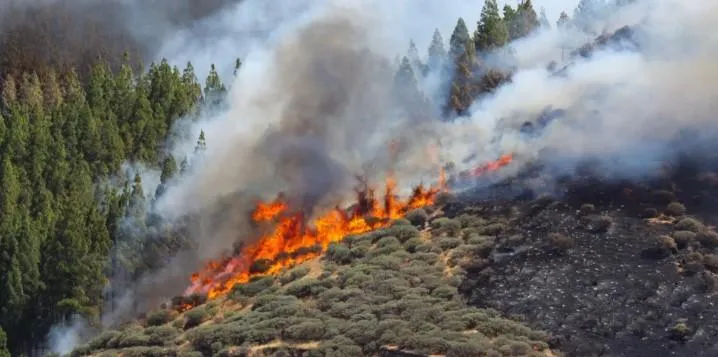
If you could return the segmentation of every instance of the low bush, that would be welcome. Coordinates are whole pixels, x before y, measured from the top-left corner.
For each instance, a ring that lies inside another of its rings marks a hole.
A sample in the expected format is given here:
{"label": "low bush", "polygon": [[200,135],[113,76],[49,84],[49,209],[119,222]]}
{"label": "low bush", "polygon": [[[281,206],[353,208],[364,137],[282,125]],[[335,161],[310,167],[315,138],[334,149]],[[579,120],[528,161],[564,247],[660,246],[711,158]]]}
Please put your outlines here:
{"label": "low bush", "polygon": [[593,214],[594,213],[596,209],[594,205],[589,203],[588,203],[581,205],[581,206],[579,210],[580,214],[585,215]]}
{"label": "low bush", "polygon": [[552,248],[561,253],[565,252],[573,247],[576,241],[571,237],[560,233],[552,233],[548,235],[548,238]]}
{"label": "low bush", "polygon": [[586,229],[590,232],[595,233],[603,233],[607,232],[610,228],[613,222],[612,217],[605,215],[591,215],[585,221],[586,225]]}
{"label": "low bush", "polygon": [[279,278],[280,283],[284,285],[299,279],[305,276],[310,272],[310,268],[305,265],[294,267],[294,268],[282,274]]}
{"label": "low bush", "polygon": [[423,227],[427,220],[429,216],[424,208],[418,208],[408,212],[405,216],[406,219],[411,222],[412,225],[419,227]]}
{"label": "low bush", "polygon": [[672,237],[677,245],[677,248],[682,249],[688,246],[692,242],[696,239],[697,234],[691,231],[687,230],[680,230],[672,233]]}
{"label": "low bush", "polygon": [[190,310],[185,313],[185,319],[184,328],[187,329],[193,328],[199,325],[203,322],[207,320],[209,317],[207,310],[204,306],[199,306],[201,307],[196,307]]}
{"label": "low bush", "polygon": [[147,326],[157,326],[165,324],[169,322],[173,321],[176,316],[176,312],[172,310],[166,309],[162,309],[151,312],[147,315]]}
{"label": "low bush", "polygon": [[288,339],[286,340],[297,342],[321,340],[324,336],[325,332],[325,325],[320,319],[309,319],[288,327],[283,334],[283,338]]}
{"label": "low bush", "polygon": [[435,219],[431,222],[432,230],[433,235],[439,235],[446,234],[452,236],[458,236],[461,232],[462,224],[457,220],[451,219],[444,217],[439,218]]}
{"label": "low bush", "polygon": [[667,205],[667,206],[665,210],[666,214],[670,215],[671,216],[677,217],[681,216],[685,214],[687,210],[685,206],[685,205],[682,204],[677,202],[672,202]]}
{"label": "low bush", "polygon": [[325,254],[325,259],[329,260],[338,264],[349,264],[352,260],[352,254],[351,250],[347,247],[339,243],[333,243],[329,245]]}
{"label": "low bush", "polygon": [[442,237],[437,240],[437,242],[438,246],[444,251],[446,251],[458,247],[463,244],[463,240],[459,238],[449,237]]}
{"label": "low bush", "polygon": [[714,231],[708,230],[704,230],[699,232],[696,236],[696,240],[702,244],[705,247],[711,248],[718,247],[718,234]]}
{"label": "low bush", "polygon": [[492,223],[484,226],[479,229],[479,233],[482,235],[491,236],[496,236],[502,233],[506,230],[506,226],[502,223],[495,222],[497,223]]}
{"label": "low bush", "polygon": [[675,223],[674,229],[680,231],[690,231],[696,233],[703,231],[705,227],[701,222],[695,219],[691,218],[684,218]]}
{"label": "low bush", "polygon": [[270,276],[260,277],[254,279],[249,282],[242,284],[235,285],[233,288],[233,295],[238,295],[250,297],[253,297],[265,291],[274,285],[274,278]]}

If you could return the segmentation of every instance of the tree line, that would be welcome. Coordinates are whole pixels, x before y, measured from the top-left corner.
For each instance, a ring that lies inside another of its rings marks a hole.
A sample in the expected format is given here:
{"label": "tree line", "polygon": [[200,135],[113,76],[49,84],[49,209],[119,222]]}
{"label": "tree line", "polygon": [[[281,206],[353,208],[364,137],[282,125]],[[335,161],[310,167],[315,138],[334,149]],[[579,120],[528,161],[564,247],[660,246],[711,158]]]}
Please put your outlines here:
{"label": "tree line", "polygon": [[[96,58],[81,74],[72,66],[46,66],[36,72],[27,66],[5,69],[0,88],[0,249],[0,356],[36,355],[42,348],[51,327],[78,314],[92,321],[98,322],[104,305],[121,286],[108,290],[109,277],[121,277],[120,282],[131,282],[162,264],[163,259],[186,246],[188,242],[181,227],[168,227],[148,209],[165,191],[173,177],[191,168],[193,157],[174,158],[166,148],[175,142],[186,140],[185,134],[172,129],[180,118],[199,118],[205,108],[222,102],[227,90],[213,64],[205,81],[199,82],[191,62],[181,69],[163,60],[140,69],[126,53],[119,59]],[[442,115],[446,118],[464,115],[478,96],[491,91],[510,78],[510,73],[489,67],[484,61],[487,56],[503,51],[509,42],[526,36],[549,23],[542,13],[537,14],[530,0],[521,1],[516,8],[506,5],[501,13],[495,0],[487,0],[472,35],[463,19],[458,20],[447,45],[439,31],[435,31],[426,56],[420,56],[413,41],[409,47],[409,53],[399,61],[395,79],[399,98],[410,107],[427,108],[428,102],[421,93],[418,83],[431,71],[441,71],[450,79]],[[161,170],[160,184],[155,192],[146,192],[139,174],[122,168],[126,162],[139,163],[146,167]],[[197,139],[196,153],[201,153],[208,145],[202,132]],[[235,65],[235,75],[242,66],[239,58]],[[558,25],[570,21],[563,16]]]}

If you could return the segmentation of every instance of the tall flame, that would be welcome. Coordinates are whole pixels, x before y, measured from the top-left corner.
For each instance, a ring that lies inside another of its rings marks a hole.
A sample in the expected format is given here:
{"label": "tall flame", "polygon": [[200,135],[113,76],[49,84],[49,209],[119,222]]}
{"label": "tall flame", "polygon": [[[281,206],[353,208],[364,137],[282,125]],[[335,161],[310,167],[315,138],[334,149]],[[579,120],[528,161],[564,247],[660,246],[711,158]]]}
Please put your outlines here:
{"label": "tall flame", "polygon": [[[420,185],[414,188],[411,195],[404,201],[397,196],[397,182],[391,174],[386,180],[384,193],[382,199],[377,199],[374,189],[365,184],[357,192],[357,203],[350,209],[346,210],[338,207],[308,222],[302,211],[294,211],[282,196],[270,202],[259,202],[250,216],[255,223],[273,223],[273,229],[255,241],[243,247],[238,255],[218,261],[211,261],[200,271],[192,275],[190,287],[185,291],[185,296],[196,294],[206,294],[208,299],[213,299],[230,291],[235,285],[247,282],[254,276],[274,275],[286,268],[317,257],[333,242],[339,241],[348,235],[359,234],[388,226],[392,220],[403,217],[408,211],[433,204],[439,192],[448,191],[445,174],[442,169],[438,185],[430,187]],[[484,165],[473,170],[472,174],[477,175],[498,169],[509,164],[514,156],[505,154],[499,160]],[[259,262],[263,263],[261,268],[252,267]]]}

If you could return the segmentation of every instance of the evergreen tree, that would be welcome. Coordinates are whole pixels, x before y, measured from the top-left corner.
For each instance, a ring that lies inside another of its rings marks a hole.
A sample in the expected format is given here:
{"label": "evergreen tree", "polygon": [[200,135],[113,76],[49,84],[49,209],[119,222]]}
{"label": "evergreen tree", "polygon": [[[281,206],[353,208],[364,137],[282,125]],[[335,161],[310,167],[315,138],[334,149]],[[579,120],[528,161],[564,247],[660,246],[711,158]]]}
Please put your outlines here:
{"label": "evergreen tree", "polygon": [[446,58],[446,51],[444,47],[444,40],[437,27],[433,34],[431,43],[428,49],[428,66],[432,69],[439,68],[444,65]]}
{"label": "evergreen tree", "polygon": [[234,71],[233,73],[235,77],[237,76],[241,68],[242,64],[242,62],[240,58],[237,58],[235,62]]}
{"label": "evergreen tree", "polygon": [[407,53],[408,58],[412,67],[413,67],[415,71],[420,71],[422,74],[424,66],[420,58],[419,52],[413,40],[411,40],[409,46]]}
{"label": "evergreen tree", "polygon": [[547,29],[551,28],[551,25],[549,21],[545,12],[545,10],[543,7],[540,9],[539,22],[541,27],[545,29]]}
{"label": "evergreen tree", "polygon": [[199,154],[199,155],[203,154],[206,150],[207,146],[206,143],[205,134],[203,130],[201,130],[194,150],[195,154]]}
{"label": "evergreen tree", "polygon": [[205,103],[212,105],[218,105],[222,100],[226,91],[226,89],[216,69],[214,64],[212,64],[208,75],[205,82],[204,93],[205,99]]}
{"label": "evergreen tree", "polygon": [[589,33],[596,33],[598,23],[600,18],[603,16],[608,6],[604,0],[580,0],[574,12],[572,23],[580,29]]}
{"label": "evergreen tree", "polygon": [[539,27],[540,23],[537,15],[533,7],[531,0],[522,0],[519,4],[516,11],[512,15],[512,17],[505,22],[508,23],[510,40],[513,40],[527,36]]}
{"label": "evergreen tree", "polygon": [[474,37],[476,49],[481,52],[489,52],[502,47],[508,43],[509,39],[509,33],[507,25],[501,17],[496,0],[486,0],[484,4],[476,32]]}
{"label": "evergreen tree", "polygon": [[11,357],[11,355],[7,348],[7,337],[3,329],[1,327],[0,329],[0,357]]}
{"label": "evergreen tree", "polygon": [[471,38],[466,25],[463,18],[459,18],[450,39],[450,45],[449,54],[452,60],[456,61],[455,60],[461,56],[466,53],[466,44]]}
{"label": "evergreen tree", "polygon": [[566,12],[562,11],[556,24],[557,28],[562,29],[564,29],[568,27],[570,23],[570,19]]}
{"label": "evergreen tree", "polygon": [[162,165],[162,169],[160,179],[160,184],[157,188],[155,194],[155,198],[160,198],[166,190],[168,182],[176,175],[178,170],[176,162],[173,156],[170,153],[164,160]]}

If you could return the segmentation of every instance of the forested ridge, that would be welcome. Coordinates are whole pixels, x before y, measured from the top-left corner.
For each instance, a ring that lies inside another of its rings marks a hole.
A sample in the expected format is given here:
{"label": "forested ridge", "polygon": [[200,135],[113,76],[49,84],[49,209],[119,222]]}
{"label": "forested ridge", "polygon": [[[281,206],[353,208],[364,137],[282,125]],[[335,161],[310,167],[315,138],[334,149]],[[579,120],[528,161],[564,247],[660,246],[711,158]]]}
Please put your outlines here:
{"label": "forested ridge", "polygon": [[[193,157],[172,157],[168,150],[176,140],[187,140],[187,134],[172,129],[179,119],[194,120],[200,118],[203,111],[223,100],[228,91],[213,64],[206,79],[198,80],[191,62],[181,69],[163,60],[143,68],[141,61],[125,48],[119,51],[115,37],[97,37],[87,43],[73,43],[80,58],[55,61],[53,56],[43,57],[25,41],[17,41],[18,28],[27,29],[19,24],[17,28],[4,29],[0,54],[0,66],[3,75],[0,86],[0,356],[35,355],[45,347],[46,336],[51,327],[78,314],[96,323],[113,289],[106,290],[109,277],[122,276],[130,281],[157,267],[164,259],[188,244],[179,226],[168,230],[148,209],[174,176],[190,168]],[[537,13],[530,0],[523,1],[515,8],[507,5],[501,11],[495,0],[487,0],[473,34],[463,19],[459,18],[447,44],[437,28],[425,56],[420,54],[413,42],[398,64],[396,79],[401,91],[425,104],[419,83],[431,71],[441,70],[450,80],[446,89],[446,102],[433,105],[442,109],[445,121],[465,113],[476,99],[510,79],[510,70],[490,68],[482,59],[489,54],[500,51],[513,40],[527,36],[542,26],[551,26],[546,18]],[[162,172],[160,185],[154,193],[144,189],[140,174],[125,168],[124,163],[137,163]],[[36,32],[29,31],[28,38],[40,38],[49,27],[37,27]],[[197,139],[197,152],[207,145],[203,132]],[[122,229],[121,222],[131,222],[133,230]],[[89,50],[94,46],[113,50],[94,52]],[[569,22],[565,12],[557,25]],[[49,21],[47,17],[39,16],[34,21]],[[241,62],[238,58],[235,70],[241,70]]]}

